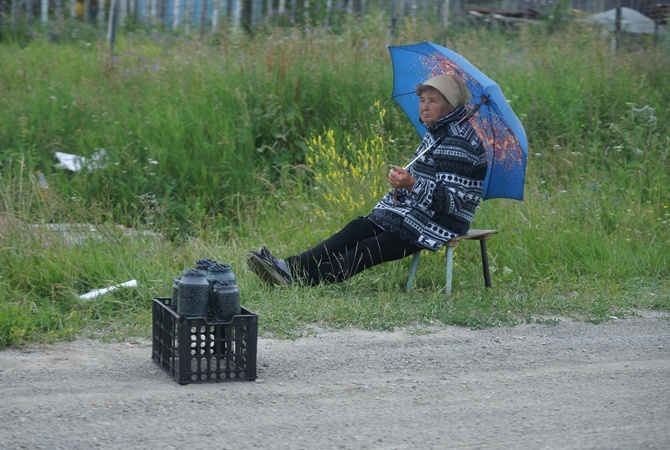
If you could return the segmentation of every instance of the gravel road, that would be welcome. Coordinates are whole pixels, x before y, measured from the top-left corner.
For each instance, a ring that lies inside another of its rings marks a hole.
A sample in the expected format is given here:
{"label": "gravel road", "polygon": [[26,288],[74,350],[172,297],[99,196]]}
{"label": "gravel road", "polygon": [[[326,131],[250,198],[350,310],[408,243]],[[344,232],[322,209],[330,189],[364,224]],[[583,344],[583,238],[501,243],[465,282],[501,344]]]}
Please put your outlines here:
{"label": "gravel road", "polygon": [[463,327],[411,328],[391,332],[331,331],[315,327],[315,335],[291,341],[261,338],[258,343],[258,380],[242,381],[179,386],[151,361],[151,342],[140,340],[112,344],[82,339],[77,341],[0,351],[0,448],[111,449],[492,449],[670,449],[670,313],[640,311],[638,316],[595,325],[563,319],[558,325],[528,324],[507,328],[472,330]]}

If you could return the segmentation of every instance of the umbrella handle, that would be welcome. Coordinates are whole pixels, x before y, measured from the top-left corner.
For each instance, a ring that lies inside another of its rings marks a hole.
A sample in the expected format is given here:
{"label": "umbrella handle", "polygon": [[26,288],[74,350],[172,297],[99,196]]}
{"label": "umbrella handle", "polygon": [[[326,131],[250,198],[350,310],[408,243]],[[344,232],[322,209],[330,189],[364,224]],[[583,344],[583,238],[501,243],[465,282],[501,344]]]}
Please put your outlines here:
{"label": "umbrella handle", "polygon": [[437,148],[445,137],[447,136],[443,134],[443,136],[434,142],[431,146],[427,147],[418,155],[407,164],[404,168],[405,170],[409,170],[410,166],[415,162],[429,150],[432,148]]}
{"label": "umbrella handle", "polygon": [[469,120],[484,104],[489,104],[490,100],[488,96],[481,95],[481,101],[477,104],[469,111],[467,115],[462,118],[458,123],[459,125],[465,121],[465,120]]}
{"label": "umbrella handle", "polygon": [[425,149],[418,155],[407,164],[404,168],[405,170],[409,170],[410,166],[420,158],[423,154],[427,152],[431,147],[428,147]]}

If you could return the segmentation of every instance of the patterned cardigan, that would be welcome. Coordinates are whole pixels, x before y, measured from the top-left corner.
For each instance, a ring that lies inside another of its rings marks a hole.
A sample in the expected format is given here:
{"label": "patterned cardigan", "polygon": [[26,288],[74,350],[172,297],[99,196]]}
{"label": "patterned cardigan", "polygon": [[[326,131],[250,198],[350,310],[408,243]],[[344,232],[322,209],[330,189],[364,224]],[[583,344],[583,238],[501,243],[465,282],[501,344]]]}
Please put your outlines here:
{"label": "patterned cardigan", "polygon": [[386,194],[375,207],[369,217],[373,222],[386,231],[421,248],[436,251],[451,239],[468,232],[483,191],[483,184],[487,171],[487,159],[485,149],[476,132],[467,119],[459,124],[459,120],[468,113],[462,105],[448,115],[435,122],[434,127],[428,131],[414,155],[420,154],[424,149],[429,148],[408,170],[417,181],[411,190],[398,189],[395,208],[393,204],[393,190]]}

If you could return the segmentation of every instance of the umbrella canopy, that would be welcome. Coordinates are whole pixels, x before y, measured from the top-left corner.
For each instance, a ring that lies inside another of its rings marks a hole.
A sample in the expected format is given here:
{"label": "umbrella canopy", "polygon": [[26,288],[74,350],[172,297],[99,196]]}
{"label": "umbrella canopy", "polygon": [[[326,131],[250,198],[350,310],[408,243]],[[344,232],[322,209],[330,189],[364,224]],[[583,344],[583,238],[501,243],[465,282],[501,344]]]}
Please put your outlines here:
{"label": "umbrella canopy", "polygon": [[435,76],[446,72],[463,80],[474,97],[466,106],[472,115],[469,119],[485,145],[489,164],[486,179],[484,183],[483,199],[504,198],[523,200],[523,193],[528,145],[525,131],[521,123],[509,105],[498,85],[476,68],[458,53],[439,45],[429,42],[409,45],[389,47],[392,59],[394,81],[392,97],[401,107],[421,137],[428,131],[419,118],[419,98],[416,94],[416,86]]}

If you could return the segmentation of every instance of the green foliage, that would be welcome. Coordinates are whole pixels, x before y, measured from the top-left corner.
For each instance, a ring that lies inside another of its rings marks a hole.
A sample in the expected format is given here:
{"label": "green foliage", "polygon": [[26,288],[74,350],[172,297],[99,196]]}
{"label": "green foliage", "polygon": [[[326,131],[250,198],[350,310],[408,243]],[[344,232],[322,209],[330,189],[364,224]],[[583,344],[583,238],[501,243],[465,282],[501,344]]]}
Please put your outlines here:
{"label": "green foliage", "polygon": [[[110,337],[150,334],[150,298],[169,295],[173,277],[204,256],[234,265],[245,307],[260,312],[262,332],[290,338],[308,331],[305,324],[390,329],[416,323],[430,326],[447,323],[473,327],[508,326],[524,321],[553,323],[565,316],[596,322],[633,314],[637,308],[670,309],[670,209],[670,110],[670,57],[660,48],[633,48],[616,53],[592,30],[561,19],[549,35],[543,27],[520,28],[503,33],[455,28],[423,30],[410,20],[390,39],[383,20],[334,21],[332,29],[266,27],[252,36],[224,34],[192,41],[161,33],[120,36],[113,56],[90,30],[73,28],[56,39],[52,34],[0,39],[0,246],[0,347],[72,337],[83,332]],[[356,215],[365,214],[386,188],[387,163],[405,164],[419,140],[405,116],[389,97],[393,80],[387,46],[433,39],[460,52],[498,83],[526,128],[530,144],[525,201],[484,201],[472,227],[501,230],[488,244],[494,287],[484,289],[478,246],[465,243],[457,249],[452,298],[444,300],[444,252],[424,254],[412,292],[404,292],[409,260],[378,266],[340,285],[268,290],[245,267],[244,252],[264,243],[279,255],[295,254],[320,241]],[[55,151],[92,158],[103,150],[107,159],[73,174],[55,167]],[[138,288],[118,290],[91,302],[78,298],[83,292],[137,278]]]}
{"label": "green foliage", "polygon": [[555,2],[549,17],[546,22],[548,33],[555,33],[561,30],[566,24],[569,18],[569,15],[571,3],[569,0],[560,0]]}
{"label": "green foliage", "polygon": [[[389,161],[400,161],[397,154],[392,155],[391,143],[383,128],[388,113],[387,109],[380,109],[370,127],[370,137],[361,142],[345,133],[344,137],[336,137],[333,130],[327,130],[321,134],[313,134],[309,140],[306,161],[314,174],[314,187],[317,199],[322,199],[314,213],[321,218],[336,217],[353,217],[367,214],[375,204],[389,189],[384,175],[389,169]],[[380,103],[376,102],[374,107],[379,108]]]}

